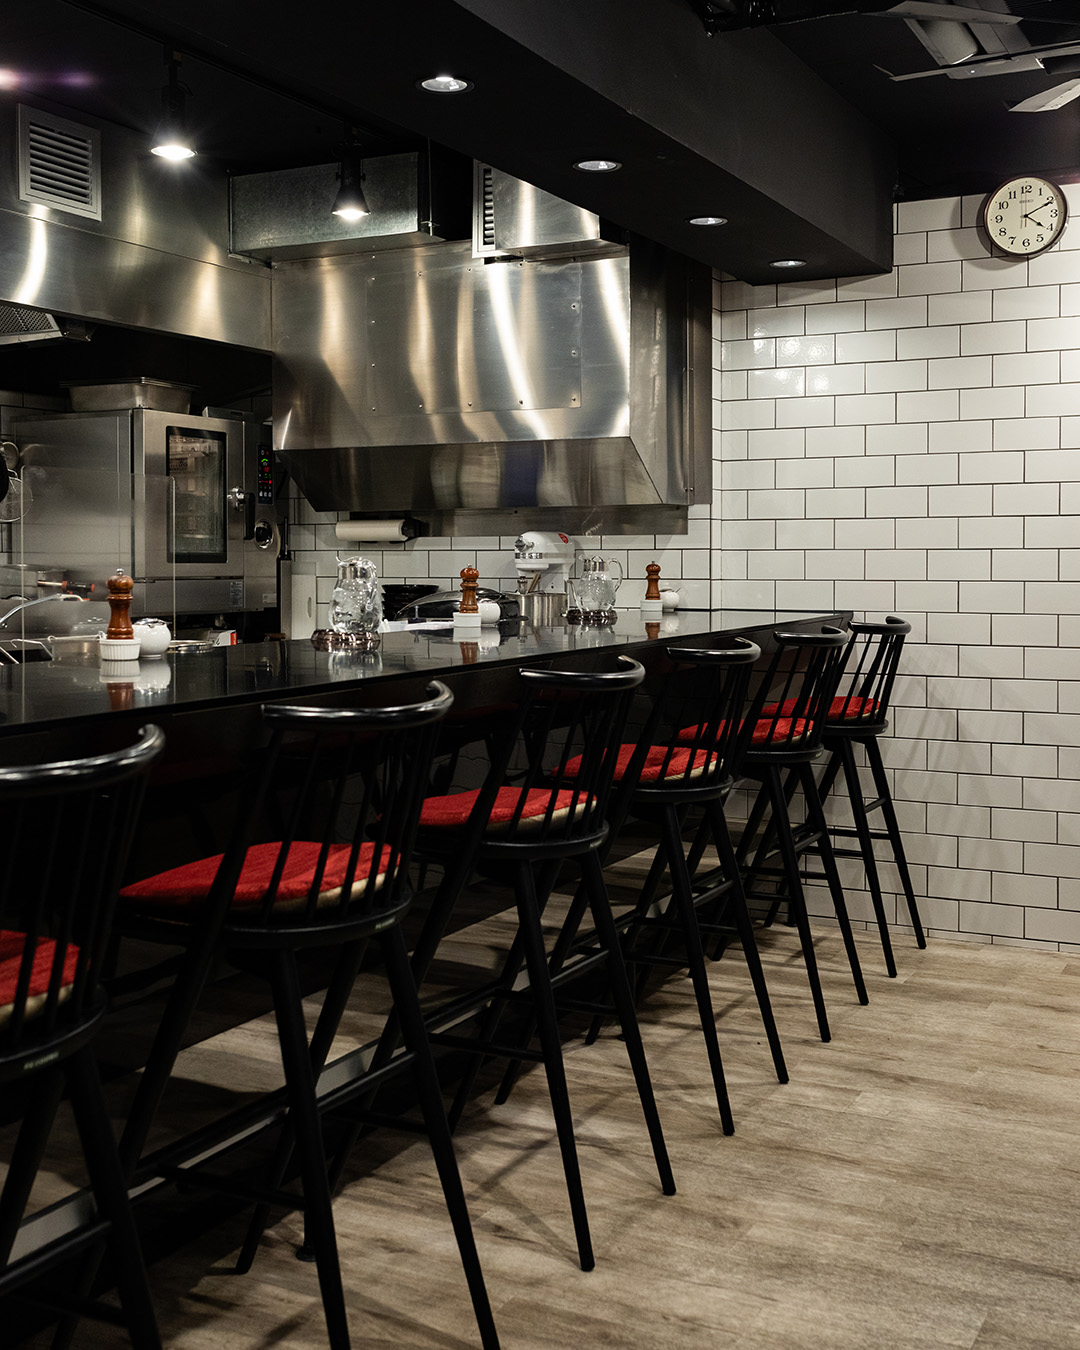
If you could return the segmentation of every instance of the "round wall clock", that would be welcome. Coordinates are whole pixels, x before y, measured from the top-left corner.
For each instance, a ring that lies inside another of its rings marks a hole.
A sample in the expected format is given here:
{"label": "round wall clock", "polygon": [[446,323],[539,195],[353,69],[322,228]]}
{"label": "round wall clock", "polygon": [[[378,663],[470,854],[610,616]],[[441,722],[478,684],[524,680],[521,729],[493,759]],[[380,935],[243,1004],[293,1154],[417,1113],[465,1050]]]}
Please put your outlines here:
{"label": "round wall clock", "polygon": [[1057,185],[1036,175],[1009,179],[988,196],[982,208],[982,221],[992,250],[1013,257],[1029,257],[1042,252],[1060,239],[1068,218],[1067,204],[1062,189]]}

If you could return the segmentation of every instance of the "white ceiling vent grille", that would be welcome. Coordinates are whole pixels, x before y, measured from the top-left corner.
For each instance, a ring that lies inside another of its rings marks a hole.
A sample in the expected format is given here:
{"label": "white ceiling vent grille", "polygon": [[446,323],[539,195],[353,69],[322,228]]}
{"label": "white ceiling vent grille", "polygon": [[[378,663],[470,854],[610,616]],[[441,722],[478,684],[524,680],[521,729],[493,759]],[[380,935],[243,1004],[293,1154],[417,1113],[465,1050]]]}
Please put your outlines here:
{"label": "white ceiling vent grille", "polygon": [[40,110],[20,105],[18,109],[19,159],[19,194],[21,200],[41,204],[101,221],[100,137],[97,131]]}

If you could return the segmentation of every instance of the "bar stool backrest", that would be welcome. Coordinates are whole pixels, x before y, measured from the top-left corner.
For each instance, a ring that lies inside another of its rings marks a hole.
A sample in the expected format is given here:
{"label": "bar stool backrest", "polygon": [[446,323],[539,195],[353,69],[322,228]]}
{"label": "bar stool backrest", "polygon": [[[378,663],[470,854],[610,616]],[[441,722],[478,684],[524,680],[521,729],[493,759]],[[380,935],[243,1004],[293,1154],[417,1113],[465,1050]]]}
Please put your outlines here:
{"label": "bar stool backrest", "polygon": [[853,637],[848,649],[836,696],[829,713],[829,721],[861,728],[883,730],[887,721],[889,704],[901,654],[906,637],[911,631],[910,624],[895,616],[887,616],[883,623],[851,620],[849,629]]}
{"label": "bar stool backrest", "polygon": [[363,922],[383,912],[389,916],[408,899],[408,865],[439,723],[453,703],[453,695],[441,681],[431,681],[423,701],[404,706],[347,708],[266,705],[262,715],[271,735],[260,781],[243,825],[223,857],[205,860],[216,871],[208,894],[208,910],[246,929],[323,928],[330,924]]}
{"label": "bar stool backrest", "polygon": [[760,754],[810,753],[820,748],[828,715],[842,670],[851,635],[831,625],[823,625],[818,633],[786,632],[778,631],[773,634],[775,646],[762,680],[757,687],[742,727],[741,753]]}
{"label": "bar stool backrest", "polygon": [[760,646],[737,636],[721,648],[667,647],[670,669],[661,673],[652,698],[652,705],[632,757],[620,777],[623,791],[643,797],[704,797],[725,790],[733,780],[742,733],[742,722],[752,668],[761,655]]}
{"label": "bar stool backrest", "polygon": [[45,1067],[78,1049],[90,1034],[104,1005],[98,982],[108,946],[116,902],[144,794],[146,772],[165,744],[161,729],[148,724],[131,747],[97,756],[32,765],[0,767],[0,823],[6,843],[0,863],[0,1082]]}
{"label": "bar stool backrest", "polygon": [[619,656],[612,671],[565,671],[527,667],[521,671],[521,702],[513,731],[503,739],[471,813],[465,849],[474,841],[496,851],[523,846],[540,853],[596,838],[606,833],[611,787],[630,701],[644,677],[644,667],[627,656]]}

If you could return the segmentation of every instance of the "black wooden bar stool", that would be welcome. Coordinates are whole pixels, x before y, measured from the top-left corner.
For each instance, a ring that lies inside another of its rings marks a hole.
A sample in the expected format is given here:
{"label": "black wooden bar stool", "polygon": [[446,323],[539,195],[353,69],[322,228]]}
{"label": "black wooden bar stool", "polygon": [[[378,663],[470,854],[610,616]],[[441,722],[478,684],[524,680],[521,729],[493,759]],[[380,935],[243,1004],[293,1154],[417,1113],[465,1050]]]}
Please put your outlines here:
{"label": "black wooden bar stool", "polygon": [[[736,637],[724,648],[666,648],[669,667],[649,680],[650,705],[636,742],[621,745],[616,763],[612,838],[630,817],[660,823],[661,836],[650,872],[634,908],[619,919],[627,962],[639,972],[639,996],[648,970],[658,966],[689,968],[723,1130],[728,1135],[734,1130],[705,960],[703,937],[738,938],[748,967],[779,1082],[787,1082],[788,1076],[742,884],[722,805],[734,782],[733,771],[751,731],[743,715],[751,669],[762,653],[755,643]],[[682,831],[692,809],[703,813],[703,829],[716,848],[719,863],[706,877],[691,878]],[[586,909],[578,893],[552,955],[552,966],[558,970],[591,949],[592,934],[579,933]],[[504,1100],[513,1086],[519,1063],[510,1063],[496,1101]],[[670,894],[657,898],[663,873],[670,873]],[[603,1019],[598,1017],[589,1034],[594,1039]]]}
{"label": "black wooden bar stool", "polygon": [[[498,1343],[400,921],[413,898],[407,871],[437,728],[452,702],[450,690],[435,680],[421,703],[398,707],[264,707],[263,716],[272,733],[261,780],[226,852],[173,869],[124,888],[128,931],[147,939],[186,946],[187,953],[140,1085],[120,1147],[130,1167],[136,1165],[180,1047],[181,1039],[214,960],[223,954],[269,982],[285,1079],[281,1140],[267,1176],[251,1184],[209,1166],[164,1166],[151,1157],[136,1175],[157,1173],[252,1200],[258,1207],[240,1267],[247,1267],[271,1206],[302,1208],[317,1267],[330,1347],[343,1350],[350,1344],[323,1140],[323,1115],[371,1098],[390,1071],[410,1070],[438,1169],[485,1350],[496,1350]],[[320,1094],[317,1083],[370,941],[379,948],[405,1050],[384,1072],[358,1072]],[[333,955],[333,971],[314,1031],[309,1039],[304,1018],[298,956],[320,949]],[[302,1185],[302,1197],[280,1188],[294,1149]]]}
{"label": "black wooden bar stool", "polygon": [[[633,1000],[598,856],[608,833],[609,795],[629,699],[645,673],[637,662],[619,656],[614,669],[593,672],[523,669],[518,714],[480,789],[427,798],[420,817],[417,854],[440,863],[445,873],[414,956],[414,964],[429,963],[458,897],[477,865],[501,868],[513,889],[518,928],[498,978],[448,1013],[459,1024],[468,1004],[480,1016],[477,1036],[435,1029],[432,1042],[469,1053],[474,1058],[458,1097],[463,1102],[482,1059],[490,1055],[522,1056],[544,1064],[563,1164],[581,1267],[591,1270],[594,1261],[562,1053],[556,999],[566,981],[549,971],[541,920],[561,865],[568,860],[580,869],[584,894],[599,938],[599,957],[611,986],[664,1194],[673,1194],[675,1188],[635,1014]],[[496,1039],[506,1008],[523,1003],[539,1033],[540,1049],[532,1050]],[[523,968],[528,974],[527,988],[517,988]],[[384,1047],[392,1045],[396,1030],[390,1027]],[[435,1013],[435,1027],[447,1018]]]}
{"label": "black wooden bar stool", "polygon": [[[7,1106],[18,1103],[21,1123],[0,1199],[0,1296],[25,1289],[35,1303],[53,1306],[70,1320],[83,1314],[127,1326],[136,1350],[158,1350],[160,1342],[125,1182],[103,1097],[93,1045],[107,1008],[100,980],[108,949],[116,899],[143,796],[145,772],[165,744],[161,730],[149,725],[131,748],[95,757],[23,767],[0,767],[0,808],[9,842],[0,876],[0,1095]],[[88,1171],[97,1215],[34,1250],[12,1255],[64,1089],[68,1093]],[[112,1252],[123,1313],[90,1299],[55,1277],[55,1266],[100,1245],[107,1238]]]}
{"label": "black wooden bar stool", "polygon": [[[843,891],[812,766],[821,758],[826,725],[850,640],[849,634],[825,625],[819,633],[774,633],[775,649],[748,719],[754,728],[738,771],[761,784],[736,855],[745,868],[747,895],[767,900],[775,909],[776,895],[761,891],[763,881],[776,882],[797,927],[822,1041],[831,1037],[818,970],[800,868],[800,856],[810,848],[819,853],[860,1004],[868,1001]],[[792,816],[797,788],[801,791],[804,807],[801,821]],[[767,816],[767,828],[754,849],[757,828]]]}
{"label": "black wooden bar stool", "polygon": [[[831,825],[832,836],[857,840],[858,847],[833,846],[836,857],[860,857],[865,872],[889,977],[897,974],[874,850],[874,841],[888,841],[906,901],[909,915],[918,946],[925,949],[926,942],[878,740],[888,728],[889,703],[905,639],[910,632],[910,624],[895,616],[887,616],[883,622],[850,621],[849,628],[853,636],[837,695],[833,698],[826,721],[823,745],[829,757],[819,785],[820,797],[826,802],[842,769],[854,821],[854,827]],[[867,801],[860,780],[854,747],[862,746],[871,772],[876,795]],[[880,810],[885,829],[871,829],[869,815]]]}

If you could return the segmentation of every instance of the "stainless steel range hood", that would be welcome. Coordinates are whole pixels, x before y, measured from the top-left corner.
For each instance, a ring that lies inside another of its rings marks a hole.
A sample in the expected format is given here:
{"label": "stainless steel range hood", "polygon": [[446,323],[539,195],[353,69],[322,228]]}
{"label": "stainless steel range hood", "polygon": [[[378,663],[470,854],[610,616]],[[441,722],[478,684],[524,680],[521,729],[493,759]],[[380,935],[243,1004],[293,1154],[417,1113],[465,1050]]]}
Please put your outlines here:
{"label": "stainless steel range hood", "polygon": [[595,239],[576,258],[557,240],[556,256],[479,258],[469,243],[279,263],[273,277],[274,443],[313,507],[373,515],[406,512],[427,520],[435,532],[503,533],[555,519],[572,529],[678,530],[689,505],[708,491],[710,294],[708,270],[644,241],[595,253]]}

